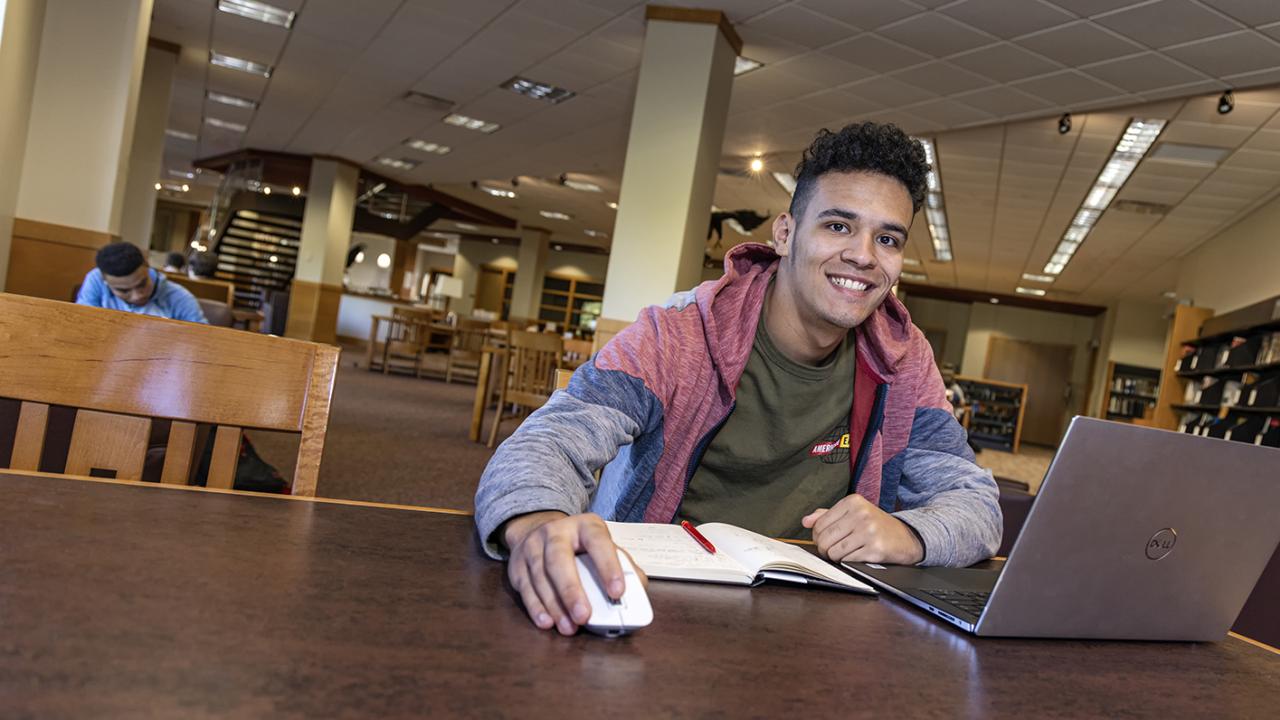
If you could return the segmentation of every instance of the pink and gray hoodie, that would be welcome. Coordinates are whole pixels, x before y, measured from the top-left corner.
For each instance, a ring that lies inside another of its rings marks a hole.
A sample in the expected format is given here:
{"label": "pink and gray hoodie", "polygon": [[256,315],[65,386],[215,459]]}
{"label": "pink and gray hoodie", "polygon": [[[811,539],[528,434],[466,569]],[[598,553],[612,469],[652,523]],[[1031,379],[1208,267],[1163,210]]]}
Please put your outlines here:
{"label": "pink and gray hoodie", "polygon": [[[747,243],[729,251],[724,276],[674,297],[664,306],[650,306],[573,375],[567,390],[557,392],[500,446],[483,473],[476,496],[476,524],[487,553],[503,557],[493,533],[509,518],[532,511],[594,512],[611,521],[672,522],[702,453],[733,409],[737,385],[748,361],[767,288],[777,268],[778,256],[768,246]],[[989,472],[976,466],[963,430],[954,419],[929,345],[901,302],[891,295],[856,331],[857,364],[850,427],[850,489],[914,528],[925,544],[925,565],[965,566],[992,556],[1000,544],[1002,528],[997,487]]]}

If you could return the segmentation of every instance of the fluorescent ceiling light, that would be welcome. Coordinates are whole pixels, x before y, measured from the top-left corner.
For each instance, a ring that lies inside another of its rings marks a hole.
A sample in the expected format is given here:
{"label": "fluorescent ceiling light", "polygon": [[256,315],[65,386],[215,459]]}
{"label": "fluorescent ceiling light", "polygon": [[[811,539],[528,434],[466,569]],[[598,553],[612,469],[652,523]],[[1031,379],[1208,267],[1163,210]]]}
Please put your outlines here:
{"label": "fluorescent ceiling light", "polygon": [[478,189],[492,196],[509,199],[513,199],[517,196],[514,191],[501,188],[497,188],[481,185]]}
{"label": "fluorescent ceiling light", "polygon": [[1133,118],[1130,122],[1092,186],[1043,270],[1044,275],[1056,276],[1063,272],[1078,249],[1139,164],[1150,150],[1166,124],[1162,119],[1141,119]]}
{"label": "fluorescent ceiling light", "polygon": [[399,159],[384,156],[377,158],[376,162],[383,165],[399,170],[411,170],[416,167],[419,163],[405,159]]}
{"label": "fluorescent ceiling light", "polygon": [[245,132],[247,129],[247,125],[223,120],[213,117],[206,117],[205,122],[211,126],[217,128],[235,132]]}
{"label": "fluorescent ceiling light", "polygon": [[542,210],[538,213],[545,218],[561,220],[571,220],[572,216],[563,212]]}
{"label": "fluorescent ceiling light", "polygon": [[454,113],[447,116],[443,119],[445,123],[466,129],[473,130],[488,134],[495,132],[502,127],[497,123],[489,122],[459,114]]}
{"label": "fluorescent ceiling light", "polygon": [[197,141],[197,135],[170,128],[165,130],[165,135],[178,139],[189,141]]}
{"label": "fluorescent ceiling light", "polygon": [[561,181],[562,185],[576,190],[588,192],[602,192],[602,188],[597,184],[587,181],[571,179],[565,176],[561,176]]}
{"label": "fluorescent ceiling light", "polygon": [[173,169],[169,169],[168,172],[169,175],[186,179],[194,179],[196,173]]}
{"label": "fluorescent ceiling light", "polygon": [[750,72],[763,66],[763,63],[740,55],[735,58],[734,73],[736,77]]}
{"label": "fluorescent ceiling light", "polygon": [[1203,167],[1215,167],[1232,152],[1232,148],[1225,148],[1163,142],[1154,147],[1149,156],[1151,160]]}
{"label": "fluorescent ceiling light", "polygon": [[924,150],[929,169],[926,179],[927,185],[926,199],[924,211],[931,236],[936,262],[950,262],[953,258],[943,193],[935,148],[931,139],[917,138]]}
{"label": "fluorescent ceiling light", "polygon": [[256,101],[236,96],[211,91],[207,93],[207,97],[210,101],[241,108],[256,109],[258,104]]}
{"label": "fluorescent ceiling light", "polygon": [[[477,226],[467,223],[459,222],[455,222],[454,224],[456,228],[463,230],[470,231],[474,231],[478,229]],[[438,232],[436,236],[439,236]]]}
{"label": "fluorescent ceiling light", "polygon": [[924,273],[906,272],[902,272],[899,277],[899,279],[911,282],[927,282],[927,277]]}
{"label": "fluorescent ceiling light", "polygon": [[1043,296],[1046,294],[1046,290],[1037,288],[1028,288],[1019,286],[1015,288],[1017,293],[1025,295],[1038,296]]}
{"label": "fluorescent ceiling light", "polygon": [[254,0],[219,0],[217,9],[223,12],[282,27],[287,29],[291,28],[297,13]]}
{"label": "fluorescent ceiling light", "polygon": [[408,138],[403,144],[415,150],[442,155],[448,154],[451,150],[449,146],[414,138]]}
{"label": "fluorescent ceiling light", "polygon": [[567,89],[516,76],[499,86],[522,95],[554,104],[558,104],[575,96],[574,92]]}
{"label": "fluorescent ceiling light", "polygon": [[796,187],[796,179],[790,173],[775,171],[770,174],[775,180],[789,195],[793,195]]}
{"label": "fluorescent ceiling light", "polygon": [[266,78],[270,77],[272,70],[270,66],[244,59],[215,52],[210,52],[210,63],[216,66],[248,73],[258,75]]}
{"label": "fluorescent ceiling light", "polygon": [[1025,273],[1022,274],[1022,279],[1035,282],[1050,283],[1054,282],[1056,279],[1054,276]]}
{"label": "fluorescent ceiling light", "polygon": [[903,257],[903,264],[906,266],[920,266],[921,262],[917,259],[908,257]]}
{"label": "fluorescent ceiling light", "polygon": [[607,238],[609,237],[608,233],[591,229],[585,229],[584,232],[587,235],[594,238]]}

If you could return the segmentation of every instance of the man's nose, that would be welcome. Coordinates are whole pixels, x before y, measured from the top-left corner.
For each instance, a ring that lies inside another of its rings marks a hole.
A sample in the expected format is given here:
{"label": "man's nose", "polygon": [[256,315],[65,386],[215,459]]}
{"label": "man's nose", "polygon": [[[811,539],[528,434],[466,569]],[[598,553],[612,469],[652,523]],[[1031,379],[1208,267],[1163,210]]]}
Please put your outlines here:
{"label": "man's nose", "polygon": [[860,233],[852,236],[849,243],[841,255],[842,260],[860,267],[874,267],[876,263],[876,255],[874,249],[874,233]]}

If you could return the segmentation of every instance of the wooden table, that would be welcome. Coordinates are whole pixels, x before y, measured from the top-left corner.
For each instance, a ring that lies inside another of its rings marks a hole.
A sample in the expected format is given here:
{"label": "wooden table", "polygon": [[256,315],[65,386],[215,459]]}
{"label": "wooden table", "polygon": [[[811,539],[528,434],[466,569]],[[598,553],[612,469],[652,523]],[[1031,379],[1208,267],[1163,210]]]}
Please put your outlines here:
{"label": "wooden table", "polygon": [[[432,336],[445,336],[451,338],[456,328],[441,321],[419,321],[411,319],[382,315],[371,315],[370,320],[370,328],[368,344],[366,350],[366,360],[365,369],[371,371],[375,369],[374,360],[379,348],[378,336],[383,323],[403,322],[425,326]],[[449,343],[446,341],[442,348],[447,349]],[[381,370],[382,366],[380,361],[376,369]]]}
{"label": "wooden table", "polygon": [[506,346],[487,342],[482,349],[473,404],[473,412],[468,437],[473,442],[481,442],[483,422],[489,400],[494,394],[494,382],[503,382],[506,371]]}
{"label": "wooden table", "polygon": [[1235,638],[1209,644],[996,640],[971,638],[892,599],[788,587],[745,588],[654,581],[649,592],[657,615],[653,625],[628,638],[609,640],[585,634],[567,638],[533,628],[506,584],[504,566],[481,556],[470,517],[435,512],[0,473],[0,713],[6,717],[676,717],[1274,717],[1280,702],[1280,657]]}

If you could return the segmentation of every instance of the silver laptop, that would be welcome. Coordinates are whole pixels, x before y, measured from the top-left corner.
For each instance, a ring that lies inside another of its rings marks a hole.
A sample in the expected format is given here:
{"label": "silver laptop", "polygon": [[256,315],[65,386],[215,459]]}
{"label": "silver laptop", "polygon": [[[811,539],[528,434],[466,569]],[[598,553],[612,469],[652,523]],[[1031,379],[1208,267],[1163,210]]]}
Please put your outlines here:
{"label": "silver laptop", "polygon": [[899,567],[847,562],[843,566],[876,586],[978,636],[1201,641],[1221,640],[1231,627],[1280,540],[1280,450],[1077,416],[1071,423],[1009,557],[1001,570]]}

